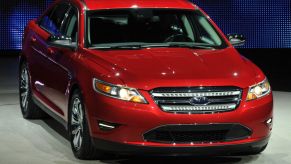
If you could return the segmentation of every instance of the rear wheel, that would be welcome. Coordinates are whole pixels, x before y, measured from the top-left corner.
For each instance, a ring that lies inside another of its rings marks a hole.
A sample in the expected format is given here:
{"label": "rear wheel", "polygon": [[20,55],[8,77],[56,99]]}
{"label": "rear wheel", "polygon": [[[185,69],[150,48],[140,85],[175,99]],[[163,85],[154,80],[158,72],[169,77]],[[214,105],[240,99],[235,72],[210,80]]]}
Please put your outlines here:
{"label": "rear wheel", "polygon": [[19,97],[21,110],[22,114],[25,119],[38,119],[47,116],[45,112],[44,112],[39,108],[35,104],[32,99],[32,95],[30,83],[29,72],[27,66],[27,65],[24,61],[21,65],[19,75]]}
{"label": "rear wheel", "polygon": [[91,141],[91,137],[89,131],[88,123],[85,112],[84,107],[84,105],[81,93],[79,90],[75,90],[73,94],[72,95],[70,102],[69,119],[69,133],[72,150],[76,158],[83,159],[103,159],[106,157],[104,153],[100,151],[97,150],[93,145]]}

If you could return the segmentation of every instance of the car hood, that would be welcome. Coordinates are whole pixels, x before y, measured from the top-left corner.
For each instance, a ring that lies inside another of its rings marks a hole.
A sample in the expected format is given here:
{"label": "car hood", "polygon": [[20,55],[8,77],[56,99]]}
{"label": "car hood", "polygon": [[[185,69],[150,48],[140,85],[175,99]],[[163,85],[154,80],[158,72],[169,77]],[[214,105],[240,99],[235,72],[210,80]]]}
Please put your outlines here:
{"label": "car hood", "polygon": [[256,73],[253,68],[246,59],[239,55],[237,51],[233,48],[229,48],[220,50],[198,49],[177,48],[147,48],[149,49],[133,50],[113,50],[109,51],[91,50],[93,54],[97,56],[96,61],[101,60],[103,61],[103,66],[110,70],[112,74],[124,82],[125,86],[146,90],[150,90],[159,87],[177,87],[208,86],[236,86],[244,88],[254,84],[255,82]]}

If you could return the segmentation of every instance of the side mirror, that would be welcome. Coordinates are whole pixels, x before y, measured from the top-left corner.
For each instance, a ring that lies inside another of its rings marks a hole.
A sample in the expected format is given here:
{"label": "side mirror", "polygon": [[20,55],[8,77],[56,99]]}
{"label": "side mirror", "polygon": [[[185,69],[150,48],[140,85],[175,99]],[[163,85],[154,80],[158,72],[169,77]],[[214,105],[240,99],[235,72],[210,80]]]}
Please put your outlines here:
{"label": "side mirror", "polygon": [[63,36],[59,36],[51,35],[48,40],[50,46],[64,48],[76,49],[77,45],[76,42],[72,42],[72,39],[69,37]]}
{"label": "side mirror", "polygon": [[227,37],[230,42],[233,46],[243,46],[245,43],[246,39],[243,35],[239,34],[228,34]]}

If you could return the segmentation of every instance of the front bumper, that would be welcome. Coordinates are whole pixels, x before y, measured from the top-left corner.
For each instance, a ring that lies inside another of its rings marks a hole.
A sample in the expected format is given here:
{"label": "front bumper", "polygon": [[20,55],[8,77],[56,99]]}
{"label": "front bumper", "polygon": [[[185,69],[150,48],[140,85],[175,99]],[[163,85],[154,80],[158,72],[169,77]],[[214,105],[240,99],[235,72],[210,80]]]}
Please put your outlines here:
{"label": "front bumper", "polygon": [[[163,112],[154,102],[148,92],[142,90],[141,92],[149,102],[149,104],[137,104],[123,101],[111,98],[92,92],[85,97],[87,113],[87,118],[89,118],[89,124],[91,136],[105,142],[120,144],[125,146],[134,147],[135,150],[142,149],[141,151],[153,148],[162,149],[165,147],[165,152],[170,147],[175,154],[176,149],[179,150],[186,147],[186,151],[196,151],[197,147],[203,151],[208,147],[211,149],[218,149],[222,151],[225,146],[230,146],[230,150],[238,148],[234,145],[239,145],[246,148],[252,146],[270,136],[272,126],[265,123],[271,118],[273,118],[273,101],[272,94],[260,99],[248,102],[242,101],[240,105],[236,110],[228,112],[211,114],[176,114]],[[144,134],[151,130],[164,125],[192,125],[194,124],[200,125],[215,124],[239,124],[244,126],[251,130],[251,134],[249,137],[234,141],[228,141],[220,143],[214,143],[210,144],[206,143],[196,144],[179,144],[175,145],[156,142],[149,142],[144,139]],[[99,120],[120,125],[116,128],[108,131],[101,130],[98,125]],[[243,101],[246,97],[247,89],[242,96]],[[101,145],[98,141],[96,145]]]}
{"label": "front bumper", "polygon": [[128,144],[123,144],[104,140],[95,138],[92,139],[95,147],[103,151],[120,155],[141,155],[146,156],[144,155],[157,156],[178,156],[176,155],[183,156],[209,156],[213,155],[217,156],[222,155],[237,155],[237,154],[249,152],[255,149],[261,148],[267,145],[269,140],[269,136],[267,138],[255,141],[242,144],[234,144],[215,146],[170,146],[172,147],[166,146],[154,146],[154,144],[151,146],[140,145]]}

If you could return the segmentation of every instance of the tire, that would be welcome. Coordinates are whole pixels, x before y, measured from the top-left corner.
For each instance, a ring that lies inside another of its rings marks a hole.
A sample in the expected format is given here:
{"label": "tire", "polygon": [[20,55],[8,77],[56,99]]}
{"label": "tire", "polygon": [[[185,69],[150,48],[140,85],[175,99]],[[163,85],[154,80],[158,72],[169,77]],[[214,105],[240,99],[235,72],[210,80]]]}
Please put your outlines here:
{"label": "tire", "polygon": [[86,117],[84,106],[84,103],[80,90],[76,89],[73,93],[70,100],[69,111],[68,125],[69,135],[71,146],[73,152],[75,157],[79,159],[85,160],[100,159],[104,159],[109,157],[108,155],[103,152],[96,149],[93,145],[90,134],[89,130],[88,121]]}
{"label": "tire", "polygon": [[47,114],[43,111],[34,103],[32,99],[32,95],[30,81],[30,77],[27,65],[25,62],[22,62],[20,67],[19,74],[19,94],[20,106],[22,114],[25,119],[38,119],[43,118],[47,116]]}

